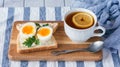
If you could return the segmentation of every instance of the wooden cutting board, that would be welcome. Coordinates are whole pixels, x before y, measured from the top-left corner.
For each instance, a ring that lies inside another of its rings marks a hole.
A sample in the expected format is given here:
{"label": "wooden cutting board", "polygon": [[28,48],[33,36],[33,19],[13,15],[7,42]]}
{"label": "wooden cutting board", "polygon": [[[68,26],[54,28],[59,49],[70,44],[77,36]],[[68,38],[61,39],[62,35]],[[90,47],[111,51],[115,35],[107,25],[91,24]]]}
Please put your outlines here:
{"label": "wooden cutting board", "polygon": [[53,56],[51,53],[51,51],[58,50],[63,50],[72,49],[81,48],[85,48],[89,46],[89,44],[90,44],[95,41],[100,40],[102,39],[98,37],[96,37],[90,38],[88,41],[81,43],[80,44],[72,42],[66,35],[64,31],[63,21],[36,21],[34,22],[39,22],[41,23],[48,22],[46,23],[50,22],[59,23],[59,24],[58,28],[54,34],[53,34],[58,43],[58,48],[53,50],[54,49],[50,50],[47,50],[36,52],[23,54],[17,53],[16,48],[16,41],[18,33],[17,28],[16,30],[16,25],[19,24],[21,24],[26,22],[28,21],[16,21],[13,25],[11,36],[9,48],[8,55],[9,59],[14,60],[45,60],[50,61],[48,60],[52,61],[50,60],[55,61],[53,60],[57,61],[55,60],[60,61],[97,61],[102,59],[102,50],[96,53],[86,52],[77,52],[66,54],[61,55],[57,56]]}

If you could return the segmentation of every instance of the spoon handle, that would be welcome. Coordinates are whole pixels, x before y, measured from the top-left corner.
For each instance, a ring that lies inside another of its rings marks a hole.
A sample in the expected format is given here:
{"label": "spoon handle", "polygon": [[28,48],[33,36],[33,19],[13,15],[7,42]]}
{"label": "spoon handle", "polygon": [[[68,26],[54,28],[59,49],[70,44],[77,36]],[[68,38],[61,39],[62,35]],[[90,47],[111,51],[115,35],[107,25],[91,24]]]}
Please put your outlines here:
{"label": "spoon handle", "polygon": [[82,51],[87,51],[87,49],[85,48],[81,48],[79,49],[67,50],[56,51],[52,51],[51,53],[56,56],[58,55],[71,53],[73,52]]}

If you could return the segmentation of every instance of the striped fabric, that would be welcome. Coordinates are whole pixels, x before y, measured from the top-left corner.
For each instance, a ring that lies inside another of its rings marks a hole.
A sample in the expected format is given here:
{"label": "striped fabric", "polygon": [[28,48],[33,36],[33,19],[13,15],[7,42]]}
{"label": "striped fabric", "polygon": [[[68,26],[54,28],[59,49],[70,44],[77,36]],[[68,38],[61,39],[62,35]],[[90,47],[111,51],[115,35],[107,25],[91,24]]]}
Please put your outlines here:
{"label": "striped fabric", "polygon": [[103,52],[103,60],[99,61],[43,61],[45,60],[41,61],[12,61],[8,59],[8,55],[9,43],[11,30],[13,22],[19,20],[54,20],[52,21],[57,20],[63,20],[64,14],[69,10],[71,9],[68,7],[46,7],[48,8],[42,7],[38,8],[36,7],[32,8],[34,7],[28,8],[29,7],[22,8],[24,7],[21,7],[17,8],[0,8],[0,67],[120,67],[120,52],[116,50],[111,49],[109,50],[104,49]]}

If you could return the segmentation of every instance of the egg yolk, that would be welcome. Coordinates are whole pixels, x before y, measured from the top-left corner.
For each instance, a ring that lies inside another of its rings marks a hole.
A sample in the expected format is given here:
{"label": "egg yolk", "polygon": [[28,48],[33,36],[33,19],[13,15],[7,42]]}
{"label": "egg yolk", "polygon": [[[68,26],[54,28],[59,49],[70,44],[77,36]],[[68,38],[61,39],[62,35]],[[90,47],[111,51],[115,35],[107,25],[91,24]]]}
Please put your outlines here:
{"label": "egg yolk", "polygon": [[34,26],[29,26],[31,25],[23,27],[22,32],[25,34],[29,34],[33,33],[34,28],[32,27]]}
{"label": "egg yolk", "polygon": [[39,30],[38,33],[38,34],[42,36],[46,36],[50,34],[50,29],[46,28],[43,28]]}

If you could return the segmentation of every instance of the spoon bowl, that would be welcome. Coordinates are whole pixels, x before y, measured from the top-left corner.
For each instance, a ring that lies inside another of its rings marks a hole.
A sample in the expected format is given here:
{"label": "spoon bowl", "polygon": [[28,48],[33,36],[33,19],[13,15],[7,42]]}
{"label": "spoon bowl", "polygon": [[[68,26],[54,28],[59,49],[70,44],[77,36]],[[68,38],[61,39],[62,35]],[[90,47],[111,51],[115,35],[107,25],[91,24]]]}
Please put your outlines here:
{"label": "spoon bowl", "polygon": [[103,47],[103,43],[105,42],[102,41],[97,41],[93,43],[86,49],[91,52],[96,52],[100,51]]}
{"label": "spoon bowl", "polygon": [[93,52],[94,53],[100,51],[103,47],[103,43],[105,42],[101,41],[96,41],[91,44],[90,45],[88,48],[82,48],[70,50],[66,50],[56,51],[52,51],[51,53],[56,56],[58,55],[70,53],[75,52],[82,51],[86,51]]}

